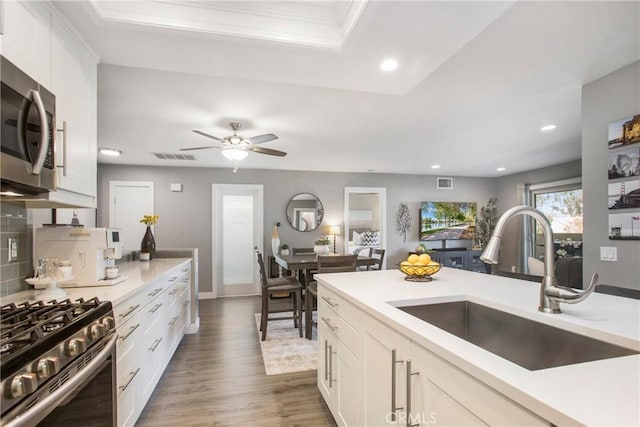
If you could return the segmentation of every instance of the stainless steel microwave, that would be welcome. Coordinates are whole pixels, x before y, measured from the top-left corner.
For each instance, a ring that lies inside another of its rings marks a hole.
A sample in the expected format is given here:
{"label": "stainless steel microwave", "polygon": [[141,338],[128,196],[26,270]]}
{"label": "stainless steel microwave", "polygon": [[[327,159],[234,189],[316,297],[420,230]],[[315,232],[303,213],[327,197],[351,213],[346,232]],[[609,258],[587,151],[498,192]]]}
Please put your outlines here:
{"label": "stainless steel microwave", "polygon": [[55,139],[55,96],[4,57],[0,55],[1,139],[0,175],[3,195],[6,191],[32,195],[56,190]]}

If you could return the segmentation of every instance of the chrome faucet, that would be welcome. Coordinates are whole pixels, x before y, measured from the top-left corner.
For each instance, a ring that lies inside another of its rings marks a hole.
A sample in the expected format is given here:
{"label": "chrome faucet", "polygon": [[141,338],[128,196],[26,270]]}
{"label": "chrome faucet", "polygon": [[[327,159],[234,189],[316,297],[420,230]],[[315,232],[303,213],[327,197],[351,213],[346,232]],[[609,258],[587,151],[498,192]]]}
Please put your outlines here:
{"label": "chrome faucet", "polygon": [[577,303],[587,298],[593,291],[598,279],[597,273],[593,275],[589,287],[582,292],[566,287],[558,285],[554,269],[554,241],[552,228],[550,222],[542,212],[530,206],[522,205],[513,207],[505,212],[498,221],[491,237],[480,259],[489,264],[497,264],[500,245],[506,223],[514,216],[527,214],[536,219],[542,227],[545,239],[544,262],[544,276],[541,284],[538,310],[547,313],[561,313],[559,303]]}

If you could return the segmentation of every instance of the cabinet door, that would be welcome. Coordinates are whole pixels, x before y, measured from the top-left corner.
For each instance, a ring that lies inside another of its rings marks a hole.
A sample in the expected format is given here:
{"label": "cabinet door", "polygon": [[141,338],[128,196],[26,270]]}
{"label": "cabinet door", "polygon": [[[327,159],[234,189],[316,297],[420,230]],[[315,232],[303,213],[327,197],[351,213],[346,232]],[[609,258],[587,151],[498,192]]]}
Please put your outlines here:
{"label": "cabinet door", "polygon": [[324,322],[318,322],[318,345],[319,349],[318,368],[317,372],[318,376],[317,381],[319,389],[331,411],[334,413],[334,401],[333,378],[329,378],[330,366],[329,368],[330,353],[335,351],[333,336]]}
{"label": "cabinet door", "polygon": [[466,252],[462,251],[457,251],[453,252],[445,253],[445,266],[453,268],[462,269],[467,269],[467,261]]}
{"label": "cabinet door", "polygon": [[405,377],[406,362],[410,349],[410,341],[396,332],[372,318],[367,318],[363,337],[364,345],[362,360],[364,382],[363,384],[364,416],[363,425],[373,426],[390,425],[403,425],[404,416],[406,386]]}
{"label": "cabinet door", "polygon": [[361,426],[361,396],[362,390],[358,380],[359,376],[359,369],[358,360],[347,348],[342,342],[336,339],[331,348],[332,352],[328,354],[331,358],[329,365],[331,368],[330,374],[332,380],[335,379],[332,385],[335,395],[334,401],[336,418],[337,423],[342,426]]}
{"label": "cabinet door", "polygon": [[482,251],[468,251],[467,255],[468,257],[467,261],[468,269],[472,271],[482,273],[486,273],[487,269],[486,265],[480,258]]}
{"label": "cabinet door", "polygon": [[50,70],[51,56],[51,33],[50,16],[48,10],[37,2],[29,1],[4,1],[4,33],[2,37],[2,54],[25,73],[51,91],[51,74]]}
{"label": "cabinet door", "polygon": [[52,90],[56,97],[56,124],[60,131],[66,122],[66,132],[57,132],[57,142],[58,188],[89,196],[96,196],[97,168],[97,65],[95,60],[84,47],[55,16],[52,20],[52,49],[51,68]]}

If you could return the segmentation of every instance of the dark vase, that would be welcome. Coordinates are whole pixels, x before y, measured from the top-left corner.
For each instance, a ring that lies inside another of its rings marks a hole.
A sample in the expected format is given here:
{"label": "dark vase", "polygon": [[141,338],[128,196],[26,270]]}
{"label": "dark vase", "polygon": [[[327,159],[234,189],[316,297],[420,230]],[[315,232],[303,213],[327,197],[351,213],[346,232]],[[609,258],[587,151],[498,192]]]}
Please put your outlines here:
{"label": "dark vase", "polygon": [[156,247],[155,240],[150,227],[151,226],[147,226],[146,232],[142,240],[141,245],[141,252],[149,252],[149,259],[153,259],[155,255]]}

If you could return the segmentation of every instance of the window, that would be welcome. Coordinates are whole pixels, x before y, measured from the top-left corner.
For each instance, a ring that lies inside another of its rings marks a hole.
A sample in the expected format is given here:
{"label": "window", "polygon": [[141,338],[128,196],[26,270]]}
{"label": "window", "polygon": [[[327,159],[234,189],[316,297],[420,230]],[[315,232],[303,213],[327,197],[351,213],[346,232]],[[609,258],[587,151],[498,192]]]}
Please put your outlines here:
{"label": "window", "polygon": [[[560,182],[536,185],[530,187],[531,204],[548,218],[551,224],[554,236],[554,251],[557,257],[563,257],[582,256],[583,210],[583,198],[581,184],[578,180]],[[542,259],[544,251],[544,236],[540,225],[536,223],[533,239],[533,247],[531,252],[537,259]]]}

